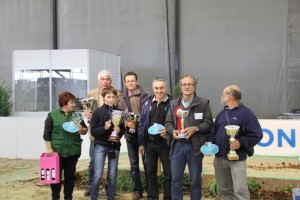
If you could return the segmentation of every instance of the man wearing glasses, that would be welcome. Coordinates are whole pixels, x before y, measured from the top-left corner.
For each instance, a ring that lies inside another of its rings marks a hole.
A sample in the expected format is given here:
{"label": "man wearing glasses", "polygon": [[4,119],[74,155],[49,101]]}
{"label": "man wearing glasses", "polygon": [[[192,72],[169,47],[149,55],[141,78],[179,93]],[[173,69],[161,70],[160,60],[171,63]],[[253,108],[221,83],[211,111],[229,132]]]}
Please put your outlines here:
{"label": "man wearing glasses", "polygon": [[[180,85],[182,96],[170,102],[170,108],[166,118],[166,122],[165,126],[168,134],[170,134],[173,138],[171,145],[170,157],[172,178],[171,187],[172,199],[183,199],[183,193],[182,188],[184,171],[187,163],[189,170],[189,174],[191,181],[190,199],[196,200],[201,199],[202,192],[201,185],[202,161],[204,155],[200,152],[200,148],[208,139],[208,134],[213,122],[211,111],[209,104],[209,100],[198,96],[196,93],[197,79],[189,74],[180,78]],[[183,119],[178,116],[178,113],[185,113],[183,112],[189,113]]]}
{"label": "man wearing glasses", "polygon": [[[219,151],[215,156],[214,162],[215,174],[221,196],[224,200],[239,199],[250,199],[250,196],[247,184],[246,162],[247,156],[253,156],[253,147],[263,138],[263,134],[258,120],[251,110],[241,103],[242,96],[241,91],[237,85],[230,85],[225,88],[221,96],[221,103],[224,105],[224,109],[218,114],[210,131],[209,138],[210,141],[219,147]],[[229,143],[230,136],[226,134],[226,131],[224,127],[229,125],[234,126],[238,126],[239,130],[233,141]],[[236,151],[236,155],[233,160],[228,153],[230,151]]]}

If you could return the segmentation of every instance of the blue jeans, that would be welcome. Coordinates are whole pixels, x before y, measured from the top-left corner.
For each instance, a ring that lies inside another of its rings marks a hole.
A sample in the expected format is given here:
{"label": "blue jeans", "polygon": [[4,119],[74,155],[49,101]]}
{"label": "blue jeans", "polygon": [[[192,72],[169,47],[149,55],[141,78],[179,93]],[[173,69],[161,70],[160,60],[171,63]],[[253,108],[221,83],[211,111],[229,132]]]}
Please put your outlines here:
{"label": "blue jeans", "polygon": [[176,141],[173,147],[173,152],[171,156],[171,169],[172,179],[171,186],[172,200],[183,200],[183,193],[182,189],[183,185],[183,177],[186,164],[188,165],[189,171],[189,175],[191,182],[190,199],[195,200],[200,200],[202,195],[201,183],[202,163],[203,156],[202,154],[195,156],[193,151],[192,144],[185,144]]}
{"label": "blue jeans", "polygon": [[215,157],[214,161],[215,175],[220,193],[223,199],[226,200],[235,200],[233,199],[249,200],[250,196],[247,183],[246,164],[246,160],[242,161],[230,161],[226,159]]}
{"label": "blue jeans", "polygon": [[[143,191],[143,187],[142,185],[140,172],[139,165],[139,146],[137,137],[133,137],[129,139],[131,140],[126,140],[127,146],[128,155],[130,163],[131,169],[131,175],[134,185],[134,191],[138,191],[142,193]],[[145,159],[143,155],[142,157],[142,161],[144,166],[145,173],[146,175],[146,170]],[[147,178],[146,180],[146,188],[147,186]]]}
{"label": "blue jeans", "polygon": [[[103,145],[96,144],[94,148],[94,172],[91,184],[91,200],[98,200],[99,189],[101,180],[103,173],[105,161],[106,157],[108,153],[108,147]],[[107,198],[109,200],[113,200],[115,197],[116,186],[117,174],[118,167],[119,151],[115,150],[116,158],[111,159],[113,158],[108,157],[108,164],[107,179],[108,177],[107,183],[108,181]]]}
{"label": "blue jeans", "polygon": [[88,171],[89,169],[88,184],[89,189],[90,189],[93,176],[94,170],[93,164],[94,150],[94,142],[92,141],[90,141],[90,146],[89,153],[90,159],[89,166]]}

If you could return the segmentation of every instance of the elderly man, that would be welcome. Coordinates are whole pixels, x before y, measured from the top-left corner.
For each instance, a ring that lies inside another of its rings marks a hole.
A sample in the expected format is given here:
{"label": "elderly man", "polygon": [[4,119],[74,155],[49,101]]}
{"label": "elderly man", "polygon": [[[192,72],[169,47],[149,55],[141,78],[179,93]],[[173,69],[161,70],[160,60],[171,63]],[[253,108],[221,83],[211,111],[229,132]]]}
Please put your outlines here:
{"label": "elderly man", "polygon": [[[95,99],[97,108],[103,105],[103,98],[101,94],[102,90],[112,85],[112,76],[109,70],[103,70],[98,73],[98,87],[90,90],[87,95],[87,98],[91,98]],[[87,189],[84,194],[84,196],[90,196],[91,182],[93,176],[94,170],[93,163],[94,143],[94,139],[91,135],[89,129],[88,133],[91,141],[90,144],[89,157],[90,155],[89,172],[88,185]],[[118,105],[121,94],[118,90],[118,93],[114,105]],[[92,117],[92,112],[84,112],[85,115],[90,121]]]}
{"label": "elderly man", "polygon": [[[152,87],[154,95],[150,96],[147,101],[146,100],[142,107],[141,118],[139,125],[139,150],[141,155],[146,154],[147,179],[148,181],[148,200],[159,199],[159,190],[157,176],[157,170],[158,156],[162,162],[164,177],[164,200],[171,199],[171,176],[169,156],[170,148],[168,145],[171,139],[171,136],[166,134],[166,129],[163,127],[165,123],[165,119],[167,114],[172,97],[167,94],[167,84],[164,78],[156,77],[152,83]],[[148,128],[156,124],[162,125],[156,132],[158,133],[148,134]]]}
{"label": "elderly man", "polygon": [[[224,200],[241,199],[246,200],[250,199],[247,183],[246,165],[247,153],[250,157],[253,153],[253,147],[262,139],[263,135],[260,125],[256,117],[251,110],[241,103],[241,92],[238,86],[234,85],[230,85],[225,88],[221,96],[221,103],[226,106],[217,116],[209,134],[209,140],[219,147],[219,151],[216,155],[214,161],[215,174],[220,193]],[[239,126],[239,131],[235,137],[235,141],[229,142],[230,136],[226,134],[226,130],[224,127],[228,125],[234,125]],[[228,151],[236,151],[233,157],[228,155]]]}
{"label": "elderly man", "polygon": [[[200,200],[202,194],[201,183],[202,163],[203,155],[200,151],[200,147],[207,141],[209,131],[213,122],[211,111],[209,104],[209,100],[199,97],[196,93],[197,79],[189,74],[180,78],[180,85],[182,96],[170,102],[170,108],[166,118],[165,126],[168,134],[170,134],[173,138],[171,145],[170,157],[171,161],[171,168],[172,180],[171,185],[172,199],[183,199],[182,182],[186,164],[188,165],[191,184],[190,198],[193,200]],[[185,112],[189,113],[181,121],[181,117],[177,115],[180,108],[182,113]],[[183,125],[184,129],[180,129]]]}

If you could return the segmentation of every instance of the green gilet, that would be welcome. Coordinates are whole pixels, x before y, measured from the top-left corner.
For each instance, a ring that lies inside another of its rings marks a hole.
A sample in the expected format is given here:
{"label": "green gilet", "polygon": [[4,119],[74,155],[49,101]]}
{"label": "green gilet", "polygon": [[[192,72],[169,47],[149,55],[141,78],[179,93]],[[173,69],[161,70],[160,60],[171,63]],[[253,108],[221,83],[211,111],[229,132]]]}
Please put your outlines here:
{"label": "green gilet", "polygon": [[59,153],[59,156],[67,158],[68,157],[81,154],[81,143],[82,141],[79,134],[75,133],[70,133],[66,131],[62,128],[63,123],[66,122],[72,121],[72,112],[67,115],[59,108],[60,109],[53,110],[50,114],[52,118],[53,122],[52,138],[51,142],[52,148],[54,151]]}

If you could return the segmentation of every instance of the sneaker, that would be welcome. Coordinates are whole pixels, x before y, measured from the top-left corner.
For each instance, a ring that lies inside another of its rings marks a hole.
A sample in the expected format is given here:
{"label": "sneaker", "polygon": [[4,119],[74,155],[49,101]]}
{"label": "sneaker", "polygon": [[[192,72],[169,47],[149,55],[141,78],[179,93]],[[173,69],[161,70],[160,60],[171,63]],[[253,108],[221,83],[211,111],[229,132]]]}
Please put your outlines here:
{"label": "sneaker", "polygon": [[141,192],[137,191],[136,190],[133,194],[132,200],[138,200],[142,198],[143,198],[143,196]]}
{"label": "sneaker", "polygon": [[87,188],[85,192],[84,191],[84,196],[87,197],[91,196],[90,195],[90,191],[91,193],[90,188]]}

